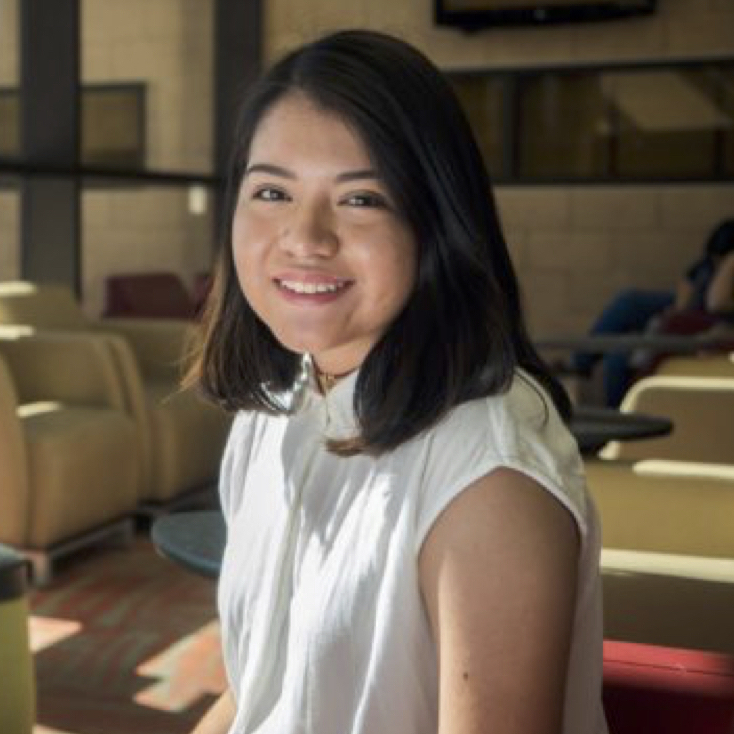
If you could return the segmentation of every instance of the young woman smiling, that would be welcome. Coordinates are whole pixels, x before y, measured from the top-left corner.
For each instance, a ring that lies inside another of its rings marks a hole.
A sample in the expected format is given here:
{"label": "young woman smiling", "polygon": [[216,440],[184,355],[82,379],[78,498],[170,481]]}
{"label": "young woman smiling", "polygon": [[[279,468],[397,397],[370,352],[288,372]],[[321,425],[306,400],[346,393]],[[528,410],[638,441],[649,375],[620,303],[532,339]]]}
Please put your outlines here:
{"label": "young woman smiling", "polygon": [[223,461],[219,487],[229,535],[219,587],[219,608],[229,688],[198,726],[197,734],[602,734],[599,528],[586,492],[578,450],[564,423],[569,403],[529,343],[522,317],[517,284],[492,201],[490,183],[472,134],[447,81],[423,55],[397,39],[366,31],[343,31],[306,45],[279,61],[252,89],[241,113],[227,206],[230,237],[222,255],[192,378],[210,398],[238,413]]}

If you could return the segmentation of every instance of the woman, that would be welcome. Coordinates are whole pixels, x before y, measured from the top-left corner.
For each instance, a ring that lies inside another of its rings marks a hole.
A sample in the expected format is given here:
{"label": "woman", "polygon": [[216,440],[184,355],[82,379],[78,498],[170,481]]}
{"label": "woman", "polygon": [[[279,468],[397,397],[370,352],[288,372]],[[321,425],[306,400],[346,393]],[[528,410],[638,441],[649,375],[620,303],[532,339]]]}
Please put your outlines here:
{"label": "woman", "polygon": [[601,635],[597,521],[585,491],[577,447],[563,424],[570,405],[529,344],[521,315],[517,285],[493,205],[488,177],[464,116],[445,79],[421,54],[395,38],[355,30],[325,37],[290,54],[271,69],[251,92],[241,115],[227,210],[232,238],[222,257],[194,376],[208,395],[237,414],[222,466],[221,497],[229,533],[218,594],[229,688],[196,729],[197,733],[317,734],[594,733],[606,731],[601,704]]}

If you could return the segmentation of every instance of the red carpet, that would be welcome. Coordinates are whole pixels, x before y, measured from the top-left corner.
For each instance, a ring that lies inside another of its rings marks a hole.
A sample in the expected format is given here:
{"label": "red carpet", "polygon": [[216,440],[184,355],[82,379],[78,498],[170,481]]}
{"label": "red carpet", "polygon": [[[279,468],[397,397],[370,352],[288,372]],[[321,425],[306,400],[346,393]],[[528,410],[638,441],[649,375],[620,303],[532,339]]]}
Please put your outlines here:
{"label": "red carpet", "polygon": [[48,587],[31,593],[31,637],[35,656],[38,692],[37,734],[176,734],[189,732],[225,685],[221,661],[215,603],[215,584],[184,570],[157,555],[147,538],[141,535],[130,548],[98,549],[67,563]]}

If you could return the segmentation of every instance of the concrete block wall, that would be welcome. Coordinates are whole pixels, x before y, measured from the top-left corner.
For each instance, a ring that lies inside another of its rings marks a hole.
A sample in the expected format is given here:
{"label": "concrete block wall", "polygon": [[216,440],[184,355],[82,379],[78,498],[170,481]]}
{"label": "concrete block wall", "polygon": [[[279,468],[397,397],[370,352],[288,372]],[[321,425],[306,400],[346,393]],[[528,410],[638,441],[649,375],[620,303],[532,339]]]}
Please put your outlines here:
{"label": "concrete block wall", "polygon": [[82,223],[84,295],[85,310],[92,316],[102,314],[105,304],[104,283],[107,275],[140,272],[171,271],[180,275],[186,284],[190,286],[196,273],[209,271],[211,267],[212,204],[203,215],[192,213],[189,208],[189,190],[181,187],[135,187],[109,192],[103,189],[85,191],[82,196]]}
{"label": "concrete block wall", "polygon": [[[18,197],[16,191],[0,181],[0,279],[12,279],[17,278],[19,270],[18,245]],[[0,5],[0,87],[14,87],[18,84],[19,71],[17,37],[16,31],[18,24],[18,0],[1,0]]]}
{"label": "concrete block wall", "polygon": [[418,46],[443,68],[536,66],[546,64],[572,64],[609,61],[693,57],[714,57],[731,55],[734,50],[734,4],[729,0],[660,0],[656,15],[605,23],[533,28],[494,29],[472,34],[433,26],[433,0],[412,0],[405,2],[390,0],[354,0],[348,3],[337,0],[267,0],[266,5],[266,53],[271,59],[293,46],[327,31],[345,27],[369,27],[393,33]]}
{"label": "concrete block wall", "polygon": [[213,3],[199,0],[129,0],[122,2],[111,0],[81,0],[81,74],[83,83],[144,82],[147,95],[146,155],[148,168],[160,170],[212,171],[212,53]]}
{"label": "concrete block wall", "polygon": [[18,194],[14,191],[0,189],[0,280],[13,280],[19,278],[20,268],[19,244],[18,242],[20,213],[19,209],[20,203]]}
{"label": "concrete block wall", "polygon": [[[141,82],[146,84],[147,119],[146,124],[147,168],[158,170],[208,172],[212,171],[212,43],[213,3],[197,0],[81,0],[81,75],[83,84]],[[177,272],[188,282],[197,273],[209,269],[212,251],[212,203],[203,215],[191,213],[188,203],[189,191],[185,187],[151,188],[141,186],[89,187],[82,192],[81,229],[83,253],[82,277],[85,308],[94,316],[103,310],[104,279],[108,274],[162,269]],[[0,279],[19,278],[18,243],[18,196],[12,191],[0,189]],[[17,0],[0,0],[0,86],[16,86],[18,82],[17,43]]]}
{"label": "concrete block wall", "polygon": [[[117,189],[112,193],[104,189],[88,189],[82,193],[82,223],[81,232],[83,247],[82,268],[84,283],[84,306],[91,316],[99,315],[104,307],[104,280],[109,274],[161,270],[177,272],[190,285],[197,274],[211,269],[211,234],[213,230],[213,212],[210,200],[205,214],[192,213],[189,204],[189,189],[179,187],[159,188],[131,187]],[[0,190],[0,280],[14,280],[20,277],[19,233],[20,229],[20,195],[14,190]]]}
{"label": "concrete block wall", "polygon": [[18,43],[16,29],[18,28],[19,0],[3,0],[0,4],[0,50],[0,86],[13,86],[18,82],[19,74]]}
{"label": "concrete block wall", "polygon": [[536,336],[584,331],[606,302],[620,289],[634,287],[672,290],[686,266],[698,256],[713,226],[722,219],[734,216],[734,184],[706,185],[681,184],[664,186],[612,186],[502,187],[497,190],[497,202],[504,229],[522,287],[530,329]]}
{"label": "concrete block wall", "polygon": [[[213,163],[212,118],[212,64],[213,3],[199,0],[82,0],[82,78],[84,83],[145,82],[147,94],[146,160],[148,168],[168,171],[211,172]],[[104,279],[109,274],[161,270],[177,272],[188,284],[196,273],[210,269],[212,221],[211,203],[203,216],[190,213],[188,188],[131,186],[111,189],[88,188],[82,198],[83,287],[85,309],[94,316],[104,308]]]}

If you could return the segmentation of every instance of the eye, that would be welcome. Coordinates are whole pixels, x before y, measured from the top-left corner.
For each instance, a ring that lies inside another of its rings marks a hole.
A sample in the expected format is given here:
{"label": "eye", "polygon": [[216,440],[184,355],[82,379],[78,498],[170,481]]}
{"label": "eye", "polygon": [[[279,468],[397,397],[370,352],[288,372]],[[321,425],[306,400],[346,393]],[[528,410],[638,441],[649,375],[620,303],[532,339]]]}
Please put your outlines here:
{"label": "eye", "polygon": [[349,206],[360,208],[387,208],[388,204],[385,198],[380,194],[369,192],[359,192],[348,195],[343,201],[343,203]]}
{"label": "eye", "polygon": [[262,201],[268,202],[289,201],[289,196],[283,190],[270,186],[263,186],[258,188],[252,193],[251,198]]}

